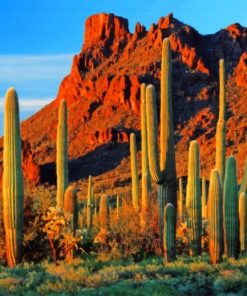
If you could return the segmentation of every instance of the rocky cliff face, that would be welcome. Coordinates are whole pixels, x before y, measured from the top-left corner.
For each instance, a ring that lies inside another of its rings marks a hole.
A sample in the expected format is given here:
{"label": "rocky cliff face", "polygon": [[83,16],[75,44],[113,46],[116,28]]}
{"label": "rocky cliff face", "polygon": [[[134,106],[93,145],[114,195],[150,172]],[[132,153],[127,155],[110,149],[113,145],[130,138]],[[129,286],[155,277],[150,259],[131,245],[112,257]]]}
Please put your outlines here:
{"label": "rocky cliff face", "polygon": [[[134,130],[139,136],[140,122],[140,86],[142,82],[154,84],[159,98],[160,61],[162,40],[166,37],[170,39],[172,51],[173,77],[173,104],[176,135],[176,152],[178,176],[187,175],[187,153],[189,141],[196,138],[200,144],[201,151],[202,175],[208,176],[214,165],[215,131],[218,109],[218,62],[220,58],[225,58],[227,77],[227,154],[236,154],[240,173],[242,171],[247,149],[247,108],[246,99],[247,91],[246,64],[247,58],[246,53],[247,43],[246,28],[238,24],[234,24],[214,34],[203,36],[193,28],[175,19],[172,14],[162,18],[148,29],[138,22],[133,33],[129,32],[127,20],[112,14],[98,14],[88,18],[85,24],[84,44],[80,53],[74,57],[70,73],[61,83],[56,99],[50,104],[30,118],[22,123],[22,137],[30,143],[34,160],[40,167],[40,180],[54,182],[55,178],[54,162],[55,158],[55,145],[58,104],[63,97],[67,100],[69,113],[69,149],[71,180],[83,179],[89,174],[109,179],[112,187],[129,182],[128,143],[129,134]],[[109,177],[109,173],[120,172],[120,176]]]}

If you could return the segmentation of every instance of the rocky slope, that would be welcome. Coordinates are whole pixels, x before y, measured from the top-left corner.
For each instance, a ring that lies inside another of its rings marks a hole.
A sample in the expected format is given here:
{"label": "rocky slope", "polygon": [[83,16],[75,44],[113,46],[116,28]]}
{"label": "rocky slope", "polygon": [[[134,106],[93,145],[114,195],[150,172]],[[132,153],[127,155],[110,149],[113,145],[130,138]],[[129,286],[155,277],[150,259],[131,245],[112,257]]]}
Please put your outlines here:
{"label": "rocky slope", "polygon": [[[173,104],[176,135],[177,176],[187,175],[187,153],[189,141],[196,138],[200,144],[202,175],[209,176],[210,171],[214,165],[215,131],[218,109],[218,60],[223,57],[226,63],[227,81],[227,154],[233,154],[237,156],[239,177],[242,171],[247,151],[247,52],[247,30],[239,24],[234,24],[214,34],[203,36],[193,28],[180,22],[171,15],[160,18],[157,24],[152,24],[148,30],[138,22],[133,33],[129,32],[128,20],[111,14],[98,14],[88,18],[85,24],[84,44],[80,53],[73,58],[71,72],[62,82],[55,100],[30,118],[22,123],[22,138],[30,143],[32,158],[37,165],[38,171],[32,166],[33,174],[28,164],[24,168],[28,180],[55,183],[55,148],[57,117],[59,102],[63,97],[67,100],[69,113],[69,142],[70,176],[71,182],[86,178],[90,173],[96,178],[98,192],[103,188],[119,190],[130,181],[128,137],[133,131],[140,135],[140,121],[140,86],[142,82],[155,84],[159,98],[160,59],[162,39],[169,36],[172,50],[173,76]],[[82,189],[84,183],[80,181]]]}

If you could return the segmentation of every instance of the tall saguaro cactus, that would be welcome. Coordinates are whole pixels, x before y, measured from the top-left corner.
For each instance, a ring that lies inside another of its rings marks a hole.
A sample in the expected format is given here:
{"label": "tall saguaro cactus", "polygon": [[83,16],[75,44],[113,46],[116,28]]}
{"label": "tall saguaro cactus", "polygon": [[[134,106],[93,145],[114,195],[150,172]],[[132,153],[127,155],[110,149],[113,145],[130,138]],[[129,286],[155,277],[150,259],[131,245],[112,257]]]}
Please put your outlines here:
{"label": "tall saguaro cactus", "polygon": [[21,141],[20,136],[19,113],[19,107],[17,94],[14,88],[10,88],[7,92],[5,97],[4,118],[4,140],[3,163],[3,214],[5,231],[6,253],[7,262],[9,267],[13,267],[22,261],[23,225],[24,210],[23,209],[24,205],[23,178],[21,164]]}
{"label": "tall saguaro cactus", "polygon": [[247,196],[245,192],[241,192],[239,196],[239,221],[240,225],[239,229],[240,237],[240,250],[243,251],[247,251]]}
{"label": "tall saguaro cactus", "polygon": [[233,257],[237,258],[239,251],[239,229],[238,206],[238,198],[237,185],[236,164],[236,159],[232,156],[227,159],[225,181],[224,180],[223,201],[223,206],[224,228],[224,246],[225,254],[229,257]]}
{"label": "tall saguaro cactus", "polygon": [[240,188],[239,191],[239,195],[241,192],[245,192],[247,195],[247,157],[246,159],[245,166],[243,176],[241,182]]}
{"label": "tall saguaro cactus", "polygon": [[202,218],[206,218],[207,216],[207,186],[206,179],[204,176],[202,179],[202,196],[201,194],[202,198]]}
{"label": "tall saguaro cactus", "polygon": [[226,139],[226,101],[225,80],[225,76],[224,61],[222,58],[219,62],[219,114],[216,131],[216,169],[217,169],[219,173],[222,186],[223,186],[224,182],[225,172],[225,161]]}
{"label": "tall saguaro cactus", "polygon": [[160,227],[161,239],[163,236],[163,225],[164,205],[167,203],[172,203],[176,207],[177,202],[176,181],[175,151],[174,146],[174,137],[173,116],[171,90],[171,55],[169,39],[165,38],[163,42],[162,53],[161,78],[161,94],[160,98],[161,102],[160,117],[160,158],[158,152],[158,131],[157,114],[155,90],[153,86],[149,85],[146,89],[146,105],[148,140],[148,154],[150,173],[152,178],[159,186],[159,191],[158,195],[160,215]]}
{"label": "tall saguaro cactus", "polygon": [[179,178],[179,184],[178,199],[178,217],[181,223],[183,220],[183,182],[182,178]]}
{"label": "tall saguaro cactus", "polygon": [[94,198],[94,195],[92,181],[92,176],[90,175],[88,179],[88,185],[87,202],[87,210],[86,215],[87,227],[89,230],[92,226],[93,214]]}
{"label": "tall saguaro cactus", "polygon": [[223,210],[222,212],[223,201],[221,183],[218,171],[215,169],[211,171],[210,180],[209,194],[208,203],[208,215],[209,237],[209,252],[212,264],[216,264],[222,262],[223,246]]}
{"label": "tall saguaro cactus", "polygon": [[147,214],[149,206],[149,192],[151,189],[151,179],[149,170],[148,157],[147,136],[147,129],[146,108],[146,85],[143,83],[141,86],[141,145],[142,167],[142,189],[141,210],[141,221],[140,219],[142,229],[145,229],[147,222]]}
{"label": "tall saguaro cactus", "polygon": [[201,213],[202,209],[201,204],[200,179],[200,167],[199,150],[199,146],[196,140],[190,142],[189,152],[188,169],[188,176],[186,198],[186,205],[188,220],[188,224],[191,229],[190,244],[190,253],[192,256],[201,254],[201,236],[202,224]]}
{"label": "tall saguaro cactus", "polygon": [[169,203],[165,206],[164,213],[164,233],[163,244],[164,256],[165,262],[173,261],[175,258],[175,240],[176,242],[175,235],[175,226],[176,224],[174,222],[175,218],[175,214],[176,214],[174,206],[170,203]]}
{"label": "tall saguaro cactus", "polygon": [[134,133],[131,133],[130,138],[130,146],[131,164],[131,168],[132,186],[132,200],[133,208],[136,210],[140,209],[139,208],[139,185],[138,174],[137,157],[136,138]]}
{"label": "tall saguaro cactus", "polygon": [[63,207],[63,203],[64,193],[67,187],[69,182],[68,177],[68,150],[67,127],[67,105],[65,100],[61,100],[60,102],[59,111],[59,117],[57,131],[57,149],[56,160],[57,182],[57,206],[62,207]]}

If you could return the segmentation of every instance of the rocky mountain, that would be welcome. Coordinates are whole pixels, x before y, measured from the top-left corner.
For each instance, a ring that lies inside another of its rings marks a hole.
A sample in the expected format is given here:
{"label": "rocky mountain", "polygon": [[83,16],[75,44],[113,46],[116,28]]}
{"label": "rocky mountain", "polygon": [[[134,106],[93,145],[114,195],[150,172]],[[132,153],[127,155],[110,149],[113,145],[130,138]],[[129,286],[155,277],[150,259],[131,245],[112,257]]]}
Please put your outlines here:
{"label": "rocky mountain", "polygon": [[[170,40],[172,51],[173,104],[176,135],[176,149],[177,171],[178,177],[187,175],[187,154],[189,141],[197,139],[200,145],[202,175],[207,177],[214,165],[215,141],[215,130],[218,113],[218,62],[220,58],[225,58],[227,81],[227,155],[233,154],[237,156],[239,178],[242,173],[247,149],[247,29],[236,23],[214,34],[202,35],[195,29],[174,18],[172,14],[162,18],[148,29],[138,22],[133,33],[129,31],[127,19],[110,14],[92,15],[86,20],[84,42],[80,53],[74,56],[70,74],[64,78],[60,85],[56,99],[34,115],[22,123],[21,128],[22,137],[25,142],[23,153],[25,177],[31,181],[55,183],[55,173],[56,131],[59,101],[64,98],[67,100],[69,115],[69,140],[70,180],[82,184],[78,181],[92,174],[98,185],[98,192],[103,187],[110,190],[121,190],[124,185],[130,183],[129,154],[128,138],[131,132],[135,132],[140,142],[140,86],[142,82],[155,84],[159,100],[160,61],[162,40],[167,36]],[[26,148],[29,152],[25,159]]]}

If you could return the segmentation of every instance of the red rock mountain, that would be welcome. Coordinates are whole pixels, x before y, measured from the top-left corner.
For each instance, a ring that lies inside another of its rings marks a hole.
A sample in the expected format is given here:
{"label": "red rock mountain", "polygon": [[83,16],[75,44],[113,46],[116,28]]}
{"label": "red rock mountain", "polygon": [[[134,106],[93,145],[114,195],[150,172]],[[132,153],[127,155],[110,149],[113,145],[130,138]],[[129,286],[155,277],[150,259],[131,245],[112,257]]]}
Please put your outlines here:
{"label": "red rock mountain", "polygon": [[161,48],[163,38],[169,37],[172,49],[173,79],[172,91],[176,138],[177,176],[187,175],[187,154],[189,141],[196,138],[200,144],[202,175],[208,176],[214,165],[215,133],[218,110],[218,62],[221,57],[225,59],[227,78],[227,155],[233,154],[237,156],[239,177],[242,172],[247,150],[247,30],[239,24],[234,24],[214,34],[203,36],[193,28],[175,19],[172,14],[162,18],[148,29],[138,22],[133,33],[129,31],[128,20],[111,14],[97,14],[86,19],[84,42],[81,52],[73,58],[71,72],[62,81],[55,100],[21,124],[22,138],[30,144],[33,160],[40,170],[35,170],[33,163],[24,165],[25,175],[28,179],[37,181],[37,171],[41,182],[55,183],[55,174],[56,130],[59,101],[64,98],[67,100],[69,113],[69,142],[70,176],[71,182],[85,178],[90,174],[98,177],[94,179],[108,188],[119,188],[130,181],[128,137],[131,132],[136,132],[140,141],[140,86],[142,82],[155,84],[158,99],[159,89]]}

